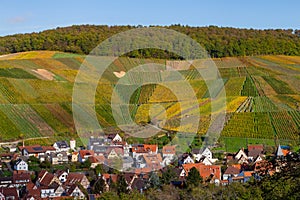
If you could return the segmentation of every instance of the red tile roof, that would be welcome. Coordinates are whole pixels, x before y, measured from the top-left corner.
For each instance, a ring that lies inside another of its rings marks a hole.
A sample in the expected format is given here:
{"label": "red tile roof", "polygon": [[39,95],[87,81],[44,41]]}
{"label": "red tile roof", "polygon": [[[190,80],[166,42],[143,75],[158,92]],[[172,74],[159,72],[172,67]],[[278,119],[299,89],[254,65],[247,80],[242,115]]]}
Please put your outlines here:
{"label": "red tile roof", "polygon": [[225,174],[236,174],[236,175],[240,173],[240,169],[236,168],[232,166],[229,166],[224,173]]}
{"label": "red tile roof", "polygon": [[29,172],[21,171],[14,171],[13,176],[13,182],[16,183],[20,182],[21,181],[29,182],[31,181],[31,177]]}
{"label": "red tile roof", "polygon": [[114,174],[104,174],[102,175],[107,182],[110,178],[112,181],[112,182],[116,183],[118,179],[118,175]]}
{"label": "red tile roof", "polygon": [[221,166],[217,165],[205,165],[202,163],[187,163],[189,164],[184,164],[182,165],[188,176],[188,172],[189,172],[191,168],[195,167],[199,172],[201,177],[205,180],[206,179],[212,175],[214,175],[214,177],[220,180],[221,180]]}
{"label": "red tile roof", "polygon": [[38,180],[41,186],[49,186],[52,182],[55,177],[52,173],[47,172],[46,170],[42,170],[39,174],[38,176]]}
{"label": "red tile roof", "polygon": [[162,153],[165,154],[176,154],[175,146],[163,146]]}
{"label": "red tile roof", "polygon": [[262,152],[264,150],[264,146],[261,144],[257,145],[248,145],[248,151],[259,150]]}
{"label": "red tile roof", "polygon": [[153,152],[157,152],[158,148],[158,146],[156,145],[146,144],[144,144],[142,145],[133,146],[132,148],[132,152],[141,153]]}
{"label": "red tile roof", "polygon": [[77,183],[75,182],[79,182],[79,183],[84,179],[85,175],[80,173],[79,173],[72,172],[68,174],[67,179],[65,183],[65,185],[71,185]]}
{"label": "red tile roof", "polygon": [[[2,187],[0,191],[6,198],[7,199],[11,199],[15,198],[13,199],[19,199],[17,189],[15,188],[4,188]],[[11,197],[12,197],[12,198],[8,198]]]}
{"label": "red tile roof", "polygon": [[144,154],[143,157],[145,160],[148,168],[151,168],[153,170],[158,170],[162,168],[161,164],[162,160],[162,158],[160,154]]}
{"label": "red tile roof", "polygon": [[54,151],[57,149],[53,148],[55,147],[49,146],[34,145],[30,146],[20,146],[18,147],[21,152],[23,149],[27,149],[25,150],[29,153],[45,153],[47,151]]}
{"label": "red tile roof", "polygon": [[94,156],[94,150],[80,150],[79,153],[81,158],[87,157]]}

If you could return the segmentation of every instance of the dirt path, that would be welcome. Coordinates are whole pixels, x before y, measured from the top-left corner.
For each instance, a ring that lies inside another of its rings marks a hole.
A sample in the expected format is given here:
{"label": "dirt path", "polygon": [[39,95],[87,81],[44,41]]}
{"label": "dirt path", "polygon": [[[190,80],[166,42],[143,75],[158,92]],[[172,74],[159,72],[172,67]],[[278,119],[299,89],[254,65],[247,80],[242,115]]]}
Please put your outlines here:
{"label": "dirt path", "polygon": [[22,139],[14,141],[8,142],[0,142],[0,146],[4,146],[2,145],[7,146],[16,145],[21,142],[23,142],[23,140],[26,141],[38,139],[46,139],[50,137],[46,136],[45,137],[41,137],[31,138]]}

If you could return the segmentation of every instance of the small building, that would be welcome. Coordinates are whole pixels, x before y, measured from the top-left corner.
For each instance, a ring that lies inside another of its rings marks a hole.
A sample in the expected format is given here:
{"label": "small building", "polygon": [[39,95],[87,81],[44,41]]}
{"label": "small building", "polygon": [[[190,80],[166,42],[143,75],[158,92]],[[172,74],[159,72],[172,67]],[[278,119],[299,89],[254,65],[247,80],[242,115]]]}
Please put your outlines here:
{"label": "small building", "polygon": [[69,144],[65,141],[58,141],[54,143],[53,146],[56,150],[58,152],[67,152],[71,149],[70,148]]}
{"label": "small building", "polygon": [[79,153],[78,161],[80,162],[84,162],[90,157],[94,156],[94,151],[92,150],[80,150]]}
{"label": "small building", "polygon": [[68,156],[66,152],[64,151],[56,153],[51,153],[50,157],[51,159],[51,163],[54,165],[68,163],[69,159],[68,161]]}
{"label": "small building", "polygon": [[87,178],[84,174],[80,173],[79,173],[72,172],[68,174],[66,182],[63,184],[66,186],[71,186],[77,183],[80,183],[85,189],[89,188],[90,184],[89,180]]}
{"label": "small building", "polygon": [[233,177],[237,177],[239,175],[240,171],[240,169],[233,166],[229,166],[226,170],[223,175],[223,180],[228,180],[228,178]]}
{"label": "small building", "polygon": [[19,170],[28,171],[28,165],[24,160],[20,159],[18,159],[14,166],[14,170]]}
{"label": "small building", "polygon": [[15,187],[20,187],[25,186],[29,183],[31,182],[31,178],[30,173],[23,171],[14,171],[13,174],[13,181],[12,185]]}
{"label": "small building", "polygon": [[50,155],[50,153],[55,153],[56,151],[56,149],[54,147],[50,146],[43,146],[37,145],[33,145],[31,146],[19,146],[19,149],[22,153],[22,155],[28,157],[33,156],[37,158],[42,157],[40,156]]}
{"label": "small building", "polygon": [[85,196],[85,195],[78,186],[79,185],[74,184],[69,188],[68,187],[66,195],[74,198],[72,199],[86,199]]}
{"label": "small building", "polygon": [[67,179],[68,173],[67,172],[62,170],[57,170],[59,171],[56,171],[55,175],[59,180],[61,183],[65,183]]}
{"label": "small building", "polygon": [[12,187],[13,188],[1,188],[0,193],[0,199],[3,200],[15,200],[19,199],[19,197],[17,189]]}
{"label": "small building", "polygon": [[78,162],[79,154],[79,152],[72,152],[71,157],[71,162]]}

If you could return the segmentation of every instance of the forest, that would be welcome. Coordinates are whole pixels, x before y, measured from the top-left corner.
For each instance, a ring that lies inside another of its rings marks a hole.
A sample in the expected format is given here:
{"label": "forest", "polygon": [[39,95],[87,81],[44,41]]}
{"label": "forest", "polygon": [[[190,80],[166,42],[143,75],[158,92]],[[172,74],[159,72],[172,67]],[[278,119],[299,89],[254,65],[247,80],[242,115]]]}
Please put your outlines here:
{"label": "forest", "polygon": [[[300,30],[284,29],[270,29],[266,30],[246,29],[213,26],[201,27],[193,27],[176,24],[177,25],[163,26],[163,28],[171,29],[187,35],[195,40],[199,43],[206,49],[210,56],[216,58],[234,56],[278,55],[300,55]],[[144,26],[118,26],[96,25],[74,25],[67,27],[59,27],[55,29],[38,32],[23,34],[18,34],[0,37],[0,54],[4,54],[38,50],[47,50],[60,51],[81,54],[87,54],[101,42],[115,34],[131,29],[143,27]],[[124,56],[143,58],[147,58],[151,57],[167,59],[178,59],[179,57],[169,52],[166,52],[155,49],[144,49],[132,52]]]}

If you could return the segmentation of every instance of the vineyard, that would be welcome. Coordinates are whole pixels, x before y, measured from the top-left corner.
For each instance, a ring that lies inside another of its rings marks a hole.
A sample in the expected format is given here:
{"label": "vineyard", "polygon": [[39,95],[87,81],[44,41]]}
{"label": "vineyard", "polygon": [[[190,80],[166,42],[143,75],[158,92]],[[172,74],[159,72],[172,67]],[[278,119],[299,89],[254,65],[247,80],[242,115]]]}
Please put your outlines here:
{"label": "vineyard", "polygon": [[[152,59],[143,59],[120,57],[111,64],[100,79],[95,94],[95,107],[98,122],[106,130],[118,130],[116,118],[122,119],[124,127],[132,119],[139,124],[151,123],[171,131],[188,131],[196,125],[190,122],[181,127],[179,121],[200,113],[199,125],[197,133],[201,135],[205,135],[211,123],[213,101],[220,102],[220,95],[223,88],[215,84],[214,80],[204,80],[198,70],[205,67],[205,60],[197,60],[190,62],[183,61]],[[300,128],[300,58],[295,56],[254,56],[250,57],[212,59],[219,72],[220,77],[219,81],[223,82],[226,95],[226,122],[221,134],[220,141],[228,145],[245,142],[244,138],[251,142],[264,141],[269,144],[277,137],[283,144],[287,141],[298,141]],[[76,130],[72,113],[72,98],[73,86],[79,68],[84,60],[84,56],[75,54],[46,51],[36,51],[8,55],[0,58],[0,140],[6,141],[20,138],[23,134],[25,138],[37,137],[46,135],[54,137],[47,141],[52,142],[54,138],[65,138],[76,137]],[[53,80],[45,80],[32,70],[43,69],[53,74]],[[92,122],[92,107],[87,105],[88,110],[83,117]],[[120,109],[114,110],[117,116],[112,116],[112,104]],[[116,76],[123,71],[126,80]],[[112,93],[115,89],[116,95],[112,103]],[[193,101],[189,95],[193,95],[198,102]],[[88,73],[84,80],[90,80]],[[134,68],[143,65],[138,71]],[[217,112],[223,108],[217,107]],[[45,139],[41,143],[48,143]],[[185,90],[190,89],[191,94]],[[132,93],[128,99],[128,93]],[[92,92],[87,90],[87,94]],[[235,138],[230,140],[225,138]],[[128,108],[129,113],[125,112]]]}

